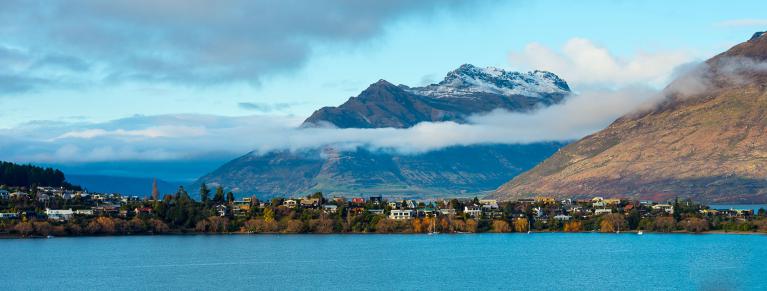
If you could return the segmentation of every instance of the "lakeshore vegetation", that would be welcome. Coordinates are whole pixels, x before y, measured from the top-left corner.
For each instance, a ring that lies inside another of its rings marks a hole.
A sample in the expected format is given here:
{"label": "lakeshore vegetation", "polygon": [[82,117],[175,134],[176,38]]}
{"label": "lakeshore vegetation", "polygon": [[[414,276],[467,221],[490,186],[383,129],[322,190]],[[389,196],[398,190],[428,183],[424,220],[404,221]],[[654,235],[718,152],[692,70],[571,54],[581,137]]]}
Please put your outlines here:
{"label": "lakeshore vegetation", "polygon": [[193,199],[182,186],[175,194],[159,198],[157,192],[148,198],[126,197],[115,194],[94,194],[58,187],[4,187],[0,191],[0,234],[9,237],[35,237],[58,236],[203,233],[459,233],[551,231],[566,232],[596,231],[601,232],[640,231],[653,232],[685,232],[698,233],[710,231],[767,232],[767,213],[763,210],[713,209],[690,200],[679,200],[660,202],[600,198],[558,201],[544,197],[507,202],[474,198],[450,199],[436,201],[390,200],[379,197],[328,198],[319,193],[299,198],[276,198],[263,202],[254,197],[236,200],[234,194],[221,188],[211,189],[204,185],[199,190],[199,199]]}

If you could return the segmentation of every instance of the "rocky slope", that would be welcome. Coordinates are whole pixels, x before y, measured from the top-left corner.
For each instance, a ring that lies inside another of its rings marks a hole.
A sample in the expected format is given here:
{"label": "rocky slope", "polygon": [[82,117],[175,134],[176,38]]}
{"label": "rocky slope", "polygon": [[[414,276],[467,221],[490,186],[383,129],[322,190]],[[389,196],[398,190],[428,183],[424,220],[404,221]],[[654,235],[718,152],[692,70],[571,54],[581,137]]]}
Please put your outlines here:
{"label": "rocky slope", "polygon": [[698,69],[674,81],[664,90],[665,100],[654,108],[622,117],[605,129],[567,146],[534,168],[503,185],[491,196],[501,199],[513,199],[541,195],[558,197],[601,196],[649,199],[664,199],[676,197],[690,197],[697,200],[711,202],[767,202],[767,75],[767,35],[756,33],[753,38],[709,60]]}
{"label": "rocky slope", "polygon": [[[299,152],[273,152],[261,155],[249,153],[198,179],[197,185],[202,182],[224,186],[242,194],[255,194],[263,198],[278,196],[294,196],[319,191],[332,195],[384,194],[406,197],[429,197],[486,194],[516,175],[540,162],[561,147],[563,143],[539,143],[523,145],[482,145],[453,147],[421,154],[401,154],[389,151],[372,151],[362,148],[349,151],[339,151],[329,148]],[[387,127],[406,128],[425,121],[449,121],[463,122],[467,116],[500,108],[515,111],[528,111],[560,102],[569,94],[570,90],[566,82],[551,73],[538,71],[527,73],[508,72],[493,68],[479,68],[469,65],[464,65],[448,74],[442,82],[424,87],[396,86],[383,80],[377,82],[339,107],[327,107],[319,110],[306,120],[304,126],[330,125],[341,128],[378,128]]]}

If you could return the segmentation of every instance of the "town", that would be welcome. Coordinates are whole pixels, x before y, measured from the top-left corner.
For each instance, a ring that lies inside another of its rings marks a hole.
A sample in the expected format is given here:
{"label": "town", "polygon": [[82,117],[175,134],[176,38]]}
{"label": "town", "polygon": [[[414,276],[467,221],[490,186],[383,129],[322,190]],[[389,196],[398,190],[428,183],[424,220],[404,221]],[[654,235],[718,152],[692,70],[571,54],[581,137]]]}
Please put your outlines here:
{"label": "town", "polygon": [[262,201],[255,196],[236,199],[234,194],[219,187],[214,190],[204,185],[199,190],[199,200],[193,199],[182,186],[177,193],[160,198],[155,187],[149,197],[125,196],[117,194],[92,193],[61,187],[1,187],[0,192],[0,234],[9,237],[43,237],[89,235],[212,233],[402,233],[563,232],[689,232],[696,233],[712,231],[725,232],[767,232],[767,214],[764,209],[713,209],[690,200],[653,201],[595,197],[584,199],[555,200],[549,197],[537,197],[510,202],[473,198],[461,198],[434,200],[387,199],[381,196],[359,197],[324,197],[321,192],[302,197],[278,198]]}

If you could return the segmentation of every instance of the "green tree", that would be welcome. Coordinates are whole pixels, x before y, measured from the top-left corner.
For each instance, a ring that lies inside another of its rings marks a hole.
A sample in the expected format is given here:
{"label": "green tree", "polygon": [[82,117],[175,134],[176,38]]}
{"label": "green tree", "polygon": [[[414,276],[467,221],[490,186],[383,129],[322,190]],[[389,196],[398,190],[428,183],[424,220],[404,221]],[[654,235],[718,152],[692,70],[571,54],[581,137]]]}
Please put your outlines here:
{"label": "green tree", "polygon": [[235,200],[233,192],[229,191],[228,193],[227,191],[226,198],[227,202],[230,203],[234,202]]}
{"label": "green tree", "polygon": [[207,186],[205,182],[202,182],[200,188],[200,200],[207,208],[209,201],[209,195],[211,191],[210,190]]}
{"label": "green tree", "polygon": [[216,191],[213,199],[214,203],[215,203],[219,204],[224,202],[224,190],[222,186],[218,186],[216,189]]}

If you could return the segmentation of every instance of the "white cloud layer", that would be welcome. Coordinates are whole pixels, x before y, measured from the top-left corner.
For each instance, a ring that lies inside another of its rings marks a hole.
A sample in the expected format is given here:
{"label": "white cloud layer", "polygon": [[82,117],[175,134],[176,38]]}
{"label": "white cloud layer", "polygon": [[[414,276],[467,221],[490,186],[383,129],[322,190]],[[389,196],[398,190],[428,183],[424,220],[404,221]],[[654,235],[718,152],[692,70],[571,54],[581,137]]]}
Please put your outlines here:
{"label": "white cloud layer", "polygon": [[564,44],[560,52],[536,43],[529,44],[521,51],[513,52],[508,55],[512,66],[527,69],[547,70],[555,73],[577,87],[599,86],[612,88],[635,85],[648,85],[658,87],[665,85],[676,67],[692,61],[693,55],[683,52],[640,52],[629,58],[621,58],[612,54],[605,48],[598,46],[589,40],[581,38],[572,38]]}

